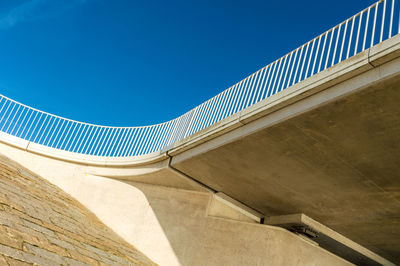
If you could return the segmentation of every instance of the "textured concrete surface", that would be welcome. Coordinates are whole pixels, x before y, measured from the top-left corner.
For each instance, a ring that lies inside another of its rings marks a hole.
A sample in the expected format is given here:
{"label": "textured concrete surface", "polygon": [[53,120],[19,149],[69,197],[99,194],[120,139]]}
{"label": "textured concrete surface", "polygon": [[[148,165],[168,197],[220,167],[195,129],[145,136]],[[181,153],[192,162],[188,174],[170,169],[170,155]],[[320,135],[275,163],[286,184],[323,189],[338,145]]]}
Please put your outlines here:
{"label": "textured concrete surface", "polygon": [[208,149],[204,148],[202,153],[193,153],[187,158],[172,164],[176,168],[201,182],[242,202],[267,216],[300,213],[307,215],[393,262],[400,263],[400,104],[400,77],[396,76],[369,86],[353,94],[322,105],[314,109],[252,133],[220,146]]}
{"label": "textured concrete surface", "polygon": [[137,265],[155,265],[149,259],[119,237],[102,223],[82,205],[55,186],[1,155],[0,160],[0,265]]}
{"label": "textured concrete surface", "polygon": [[46,178],[78,200],[98,217],[103,222],[153,261],[161,265],[324,265],[350,265],[350,263],[319,247],[313,243],[282,228],[259,224],[241,212],[224,204],[211,192],[182,189],[129,181],[124,181],[82,173],[78,166],[74,164],[45,157],[12,147],[0,143],[0,152],[19,162],[38,173],[41,177]]}

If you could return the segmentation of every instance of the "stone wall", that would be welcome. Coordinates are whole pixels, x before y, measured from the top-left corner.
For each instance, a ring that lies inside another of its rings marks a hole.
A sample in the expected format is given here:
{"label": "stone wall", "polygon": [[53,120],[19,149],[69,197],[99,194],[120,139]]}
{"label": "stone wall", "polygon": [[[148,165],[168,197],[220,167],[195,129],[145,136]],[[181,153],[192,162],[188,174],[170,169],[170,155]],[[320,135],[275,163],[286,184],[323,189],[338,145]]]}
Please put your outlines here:
{"label": "stone wall", "polygon": [[150,260],[122,239],[102,223],[91,213],[78,202],[55,186],[6,158],[1,155],[0,160],[0,265],[112,265],[155,265]]}

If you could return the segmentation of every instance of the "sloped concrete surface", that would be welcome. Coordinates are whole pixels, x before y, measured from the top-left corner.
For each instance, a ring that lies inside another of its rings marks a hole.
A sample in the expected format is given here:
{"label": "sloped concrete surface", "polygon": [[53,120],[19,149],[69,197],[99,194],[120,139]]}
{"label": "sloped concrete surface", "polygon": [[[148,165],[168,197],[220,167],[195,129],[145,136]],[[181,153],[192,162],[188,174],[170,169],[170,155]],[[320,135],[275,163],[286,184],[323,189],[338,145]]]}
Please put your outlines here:
{"label": "sloped concrete surface", "polygon": [[1,155],[0,160],[0,265],[137,265],[155,265],[149,259],[123,240],[101,222],[97,218],[78,202],[55,186]]}
{"label": "sloped concrete surface", "polygon": [[148,184],[140,182],[121,180],[81,173],[77,165],[31,153],[5,144],[0,144],[0,152],[6,155],[68,193],[96,215],[102,222],[156,263],[163,265],[290,265],[350,265],[352,264],[309,241],[280,227],[259,224],[234,208],[217,199],[217,195],[207,191],[192,190]]}

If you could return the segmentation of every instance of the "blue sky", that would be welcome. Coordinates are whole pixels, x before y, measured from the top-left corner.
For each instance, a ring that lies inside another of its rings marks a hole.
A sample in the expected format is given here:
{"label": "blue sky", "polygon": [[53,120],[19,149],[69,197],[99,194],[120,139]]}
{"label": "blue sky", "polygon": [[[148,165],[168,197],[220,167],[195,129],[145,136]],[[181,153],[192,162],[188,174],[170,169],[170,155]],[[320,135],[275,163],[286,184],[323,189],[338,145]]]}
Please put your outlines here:
{"label": "blue sky", "polygon": [[136,126],[158,123],[177,117],[232,85],[245,77],[375,2],[365,0],[305,1],[187,1],[67,0],[2,0],[0,4],[0,93],[18,101],[48,112],[81,121],[118,126]]}

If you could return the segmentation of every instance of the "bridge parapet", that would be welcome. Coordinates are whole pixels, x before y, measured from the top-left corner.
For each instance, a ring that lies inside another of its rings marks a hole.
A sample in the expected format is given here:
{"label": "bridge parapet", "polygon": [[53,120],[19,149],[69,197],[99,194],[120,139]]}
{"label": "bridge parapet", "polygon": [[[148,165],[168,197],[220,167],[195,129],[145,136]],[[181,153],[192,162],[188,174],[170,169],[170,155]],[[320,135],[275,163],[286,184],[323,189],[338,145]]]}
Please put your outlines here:
{"label": "bridge parapet", "polygon": [[270,100],[273,96],[315,76],[319,73],[332,71],[333,67],[344,61],[353,60],[368,53],[367,57],[369,61],[370,48],[379,44],[399,33],[400,27],[400,4],[394,0],[381,0],[358,13],[261,69],[212,98],[179,117],[164,123],[140,127],[114,127],[91,124],[72,120],[48,113],[22,104],[0,94],[0,131],[27,141],[26,149],[32,143],[49,147],[48,155],[55,155],[61,157],[74,157],[77,161],[83,158],[69,153],[74,153],[84,155],[84,160],[93,161],[106,161],[113,162],[112,157],[126,157],[130,161],[144,161],[149,157],[154,158],[163,157],[163,153],[175,146],[181,141],[221,121],[227,121],[244,110],[255,107]]}

